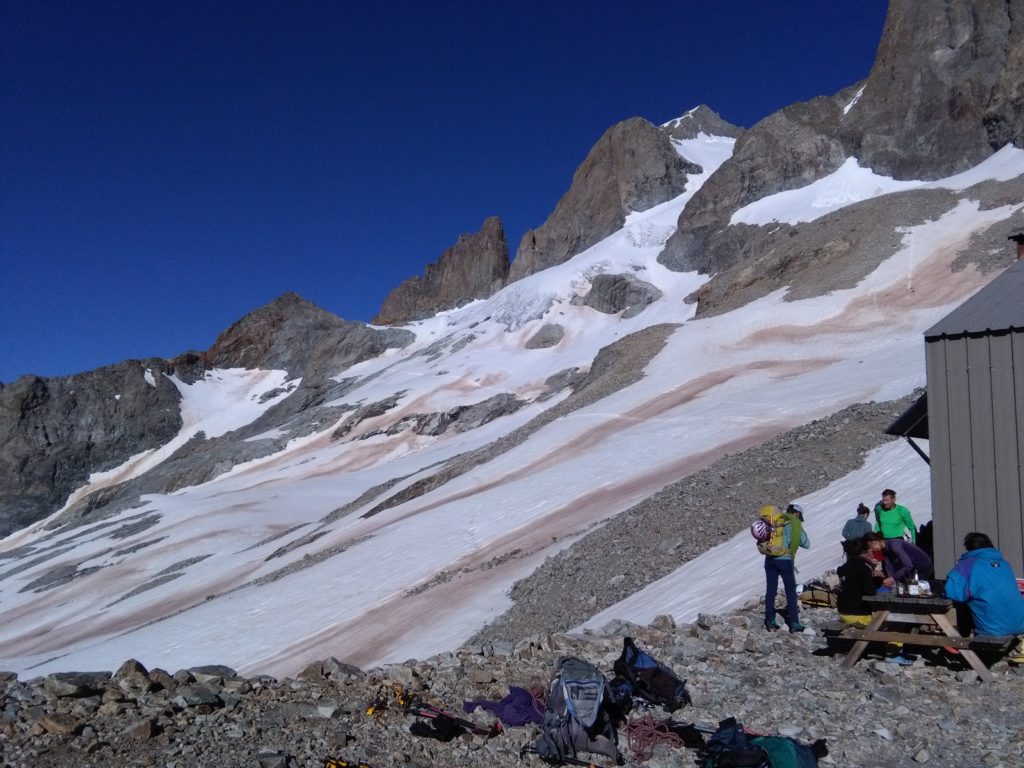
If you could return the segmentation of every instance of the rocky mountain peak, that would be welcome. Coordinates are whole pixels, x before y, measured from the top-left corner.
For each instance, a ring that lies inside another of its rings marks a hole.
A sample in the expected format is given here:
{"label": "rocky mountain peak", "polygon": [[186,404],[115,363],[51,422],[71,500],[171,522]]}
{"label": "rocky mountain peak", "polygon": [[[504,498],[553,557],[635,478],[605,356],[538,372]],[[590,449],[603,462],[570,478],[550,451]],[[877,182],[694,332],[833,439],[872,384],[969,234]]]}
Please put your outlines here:
{"label": "rocky mountain peak", "polygon": [[461,235],[453,246],[446,250],[437,261],[428,265],[423,276],[417,276],[404,281],[387,296],[373,323],[386,325],[405,322],[429,316],[446,309],[454,308],[473,300],[490,296],[505,284],[509,268],[509,250],[501,218],[494,216],[486,219],[478,232]]}
{"label": "rocky mountain peak", "polygon": [[685,190],[688,174],[700,172],[700,168],[681,157],[672,145],[670,134],[642,118],[634,117],[612,126],[599,139],[575,173],[571,186],[541,227],[529,231],[523,236],[509,273],[509,280],[514,281],[567,260],[621,228],[628,212],[645,210],[679,195]]}
{"label": "rocky mountain peak", "polygon": [[901,179],[936,179],[970,168],[1009,142],[1024,146],[1024,103],[1019,84],[1024,81],[1024,15],[1002,0],[946,0],[934,3],[892,0],[876,62],[867,79],[833,95],[791,105],[762,120],[738,137],[733,156],[705,183],[681,213],[676,233],[670,238],[659,260],[671,269],[717,273],[757,256],[749,226],[728,226],[733,213],[749,203],[778,192],[803,187],[832,173],[850,156],[881,174]]}
{"label": "rocky mountain peak", "polygon": [[934,179],[960,172],[977,164],[1009,142],[1024,147],[1024,115],[1020,86],[1024,79],[1024,16],[1019,3],[994,0],[919,2],[892,0],[877,57],[863,89],[844,120],[842,134],[852,154],[876,172],[900,179]]}
{"label": "rocky mountain peak", "polygon": [[308,359],[311,348],[320,338],[342,330],[350,323],[292,292],[286,292],[270,303],[245,315],[220,334],[203,357],[209,367],[283,369],[299,375]]}
{"label": "rocky mountain peak", "polygon": [[691,139],[695,138],[701,133],[712,136],[735,137],[739,136],[743,129],[728,122],[721,118],[719,114],[706,105],[702,104],[692,109],[680,117],[665,123],[662,127],[672,139],[678,140]]}

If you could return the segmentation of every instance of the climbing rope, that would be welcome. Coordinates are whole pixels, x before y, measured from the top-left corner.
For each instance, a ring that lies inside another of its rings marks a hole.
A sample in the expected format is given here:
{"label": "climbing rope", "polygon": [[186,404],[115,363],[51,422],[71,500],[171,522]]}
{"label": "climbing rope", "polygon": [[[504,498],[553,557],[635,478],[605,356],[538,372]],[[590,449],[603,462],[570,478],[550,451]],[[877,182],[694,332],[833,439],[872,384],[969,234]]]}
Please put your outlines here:
{"label": "climbing rope", "polygon": [[626,732],[630,749],[635,759],[642,762],[652,758],[654,747],[660,744],[665,744],[671,747],[681,747],[685,746],[684,738],[670,729],[666,721],[658,721],[649,713],[638,718],[628,721],[624,728]]}

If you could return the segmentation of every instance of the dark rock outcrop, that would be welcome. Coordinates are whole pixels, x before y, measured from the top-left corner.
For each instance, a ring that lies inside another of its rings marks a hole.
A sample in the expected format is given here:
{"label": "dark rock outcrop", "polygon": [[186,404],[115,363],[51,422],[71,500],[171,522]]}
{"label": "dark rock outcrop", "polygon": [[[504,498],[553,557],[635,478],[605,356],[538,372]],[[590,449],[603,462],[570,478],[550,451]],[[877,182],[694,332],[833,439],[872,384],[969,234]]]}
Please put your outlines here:
{"label": "dark rock outcrop", "polygon": [[545,323],[525,344],[525,349],[535,349],[548,348],[559,344],[565,335],[565,327],[559,324]]}
{"label": "dark rock outcrop", "polygon": [[570,188],[541,227],[527,232],[523,237],[509,273],[509,281],[514,281],[565,261],[601,240],[622,226],[628,213],[645,210],[679,195],[684,191],[688,173],[700,173],[700,168],[682,158],[673,147],[668,133],[638,116],[617,124],[605,132],[576,171]]}
{"label": "dark rock outcrop", "polygon": [[91,473],[112,469],[139,452],[155,448],[171,439],[181,428],[179,391],[165,375],[175,372],[173,364],[163,360],[130,361],[72,376],[56,378],[24,376],[0,390],[0,531],[1,537],[44,517],[59,508],[74,489],[85,483]]}
{"label": "dark rock outcrop", "polygon": [[[410,342],[414,335],[401,329],[376,329],[340,318],[290,292],[275,301],[245,316],[221,334],[206,353],[188,353],[172,360],[154,359],[127,362],[74,376],[46,378],[27,375],[0,390],[0,534],[6,535],[53,513],[94,473],[115,468],[135,454],[162,446],[178,434],[182,426],[179,391],[167,377],[173,375],[188,385],[195,382],[210,368],[284,369],[303,380],[299,389],[243,431],[245,437],[288,422],[302,422],[295,430],[314,429],[319,418],[308,412],[344,390],[344,385],[329,378],[354,364]],[[272,441],[246,442],[227,436],[210,441],[199,435],[143,477],[96,492],[74,504],[63,517],[64,523],[92,519],[133,506],[139,494],[165,492],[209,479],[243,461],[263,456],[277,446]]]}
{"label": "dark rock outcrop", "polygon": [[400,323],[424,318],[443,310],[458,307],[474,299],[487,298],[501,288],[507,279],[509,267],[509,251],[502,223],[498,217],[489,217],[477,233],[461,235],[455,245],[445,251],[437,261],[428,265],[423,276],[406,280],[388,295],[373,323],[386,325]]}
{"label": "dark rock outcrop", "polygon": [[802,187],[833,172],[850,156],[879,173],[901,179],[935,179],[973,167],[1010,141],[1024,147],[1024,15],[1004,0],[946,0],[934,3],[895,0],[891,3],[877,59],[867,79],[836,94],[789,106],[763,120],[739,137],[733,154],[691,199],[658,261],[673,269],[718,273],[754,255],[749,228],[728,226],[732,214],[744,205],[776,192]]}
{"label": "dark rock outcrop", "polygon": [[962,171],[979,163],[1008,142],[1024,146],[1024,13],[1020,3],[1003,0],[942,0],[935,2],[892,0],[876,61],[859,98],[843,121],[842,135],[853,155],[878,173],[901,179],[935,179]]}
{"label": "dark rock outcrop", "polygon": [[587,306],[606,314],[624,313],[623,317],[633,317],[664,294],[656,286],[630,275],[621,274],[600,274],[594,278],[588,295],[572,302]]}
{"label": "dark rock outcrop", "polygon": [[360,322],[345,320],[289,291],[267,305],[248,314],[219,335],[209,350],[202,355],[207,368],[284,369],[292,375],[319,380],[324,376],[339,373],[349,366],[382,353],[387,348],[405,346],[414,336],[406,331],[373,329]]}
{"label": "dark rock outcrop", "polygon": [[821,98],[791,105],[764,119],[737,139],[732,157],[721,166],[691,199],[681,215],[677,231],[668,242],[658,261],[671,268],[682,271],[718,272],[734,263],[741,257],[741,233],[736,230],[725,232],[732,214],[748,203],[777,192],[806,185],[836,170],[848,156],[838,135],[838,127],[842,112],[841,99]]}

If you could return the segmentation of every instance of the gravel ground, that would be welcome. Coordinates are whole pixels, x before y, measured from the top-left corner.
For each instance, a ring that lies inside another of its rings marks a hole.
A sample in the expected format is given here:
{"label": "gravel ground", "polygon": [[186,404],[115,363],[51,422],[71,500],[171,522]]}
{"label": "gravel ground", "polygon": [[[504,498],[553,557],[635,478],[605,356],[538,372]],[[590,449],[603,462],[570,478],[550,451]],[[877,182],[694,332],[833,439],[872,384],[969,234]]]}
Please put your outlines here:
{"label": "gravel ground", "polygon": [[[1024,671],[1000,662],[993,667],[994,682],[982,683],[953,656],[920,657],[911,667],[897,667],[871,655],[847,671],[812,628],[805,635],[761,630],[757,605],[723,616],[702,616],[692,624],[676,626],[665,616],[644,627],[623,624],[613,630],[580,636],[538,635],[515,644],[501,641],[472,646],[428,659],[362,671],[330,659],[312,664],[294,679],[241,678],[226,668],[207,667],[170,674],[127,663],[113,675],[56,675],[22,682],[0,674],[0,767],[7,768],[118,768],[133,766],[245,768],[321,768],[327,756],[367,762],[372,768],[543,766],[536,756],[520,757],[520,748],[535,743],[535,727],[511,727],[491,738],[467,734],[445,744],[409,732],[415,717],[405,713],[391,692],[393,684],[486,727],[494,720],[487,712],[463,713],[463,701],[500,700],[514,686],[544,685],[557,659],[566,654],[586,658],[609,675],[627,634],[686,679],[694,703],[672,715],[676,720],[711,727],[730,715],[757,733],[782,734],[807,742],[825,738],[831,753],[820,764],[853,768],[1020,766],[1024,757],[1024,727],[1020,715]],[[696,765],[697,751],[662,742],[645,755],[630,734],[647,715],[661,721],[669,715],[656,708],[635,710],[618,731],[626,765],[671,768]],[[810,628],[833,617],[831,609],[805,610],[802,616]],[[387,702],[371,716],[366,709],[382,690]]]}

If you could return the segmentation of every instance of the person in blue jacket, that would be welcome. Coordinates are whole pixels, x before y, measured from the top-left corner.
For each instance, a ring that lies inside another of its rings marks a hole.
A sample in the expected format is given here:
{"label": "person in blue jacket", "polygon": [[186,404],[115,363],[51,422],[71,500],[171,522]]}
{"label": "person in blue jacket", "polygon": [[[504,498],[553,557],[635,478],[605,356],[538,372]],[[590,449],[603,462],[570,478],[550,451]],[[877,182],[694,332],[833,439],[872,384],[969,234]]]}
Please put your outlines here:
{"label": "person in blue jacket", "polygon": [[972,532],[965,535],[964,546],[966,550],[947,577],[944,591],[947,597],[957,602],[965,603],[970,607],[977,635],[1015,635],[1024,633],[1024,602],[1011,567],[985,533]]}

